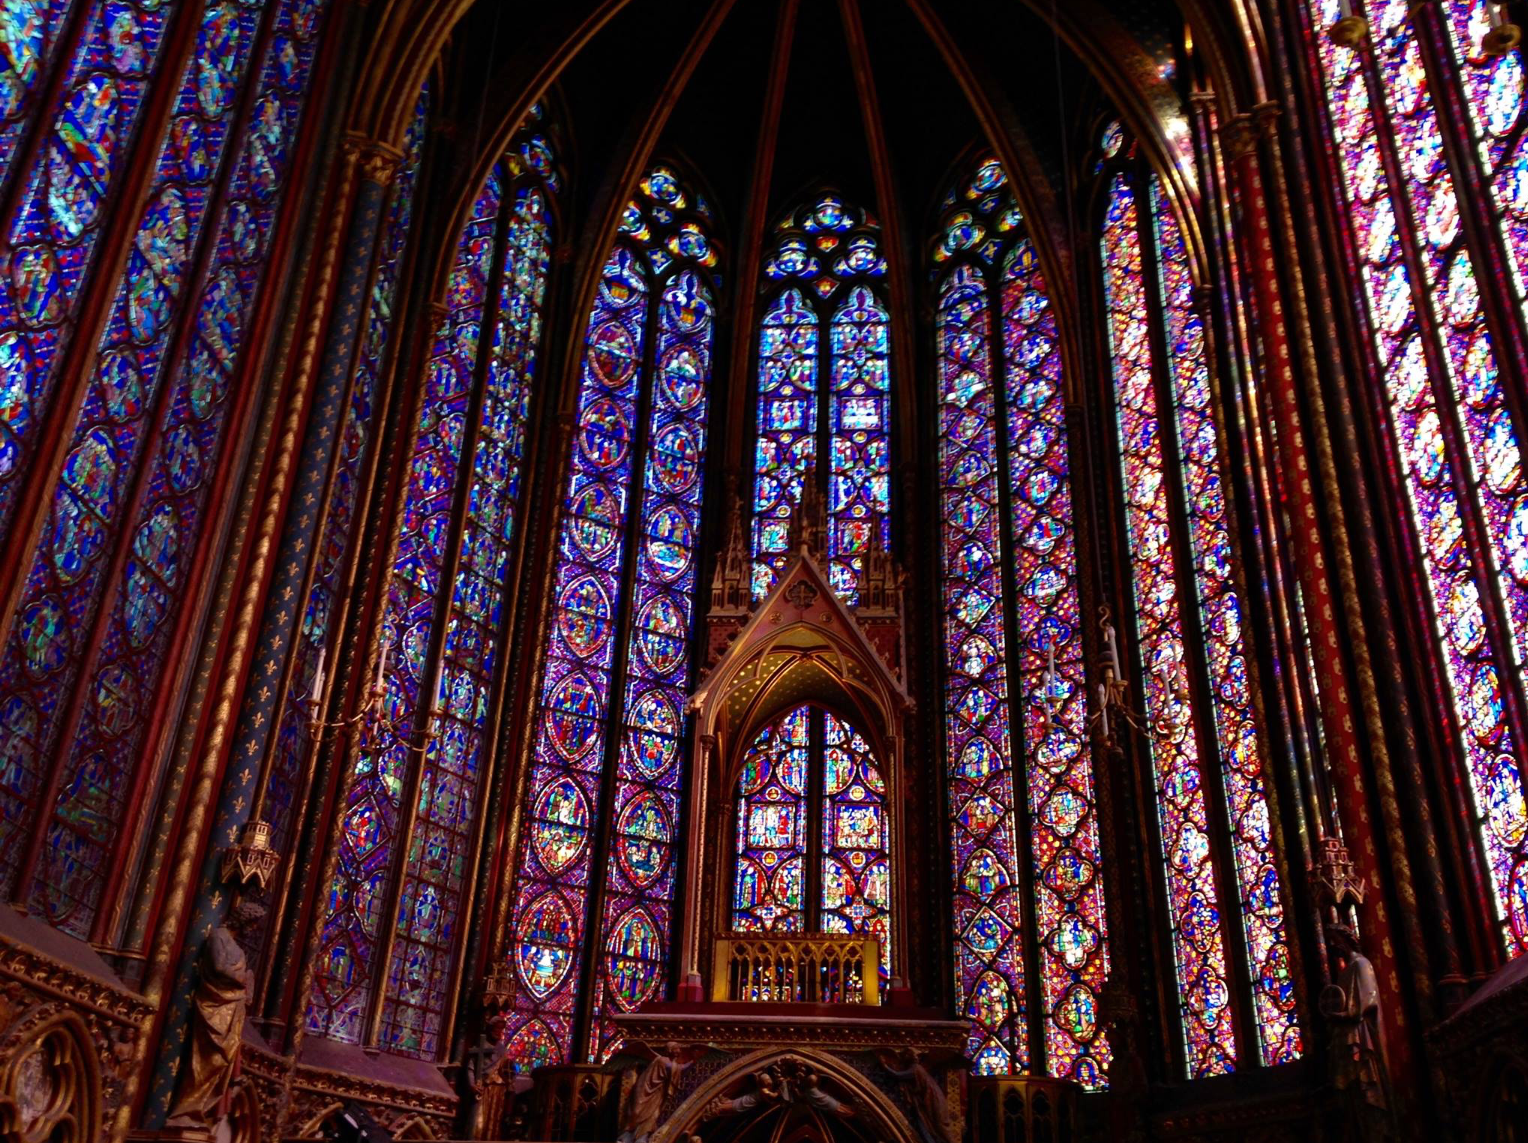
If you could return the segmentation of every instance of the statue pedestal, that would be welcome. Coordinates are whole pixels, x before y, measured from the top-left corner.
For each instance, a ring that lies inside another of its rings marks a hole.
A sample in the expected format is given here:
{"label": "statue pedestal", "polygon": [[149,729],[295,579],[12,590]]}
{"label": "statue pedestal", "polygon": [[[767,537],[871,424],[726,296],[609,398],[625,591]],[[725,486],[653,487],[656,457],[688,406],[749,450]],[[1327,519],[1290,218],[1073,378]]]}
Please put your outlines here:
{"label": "statue pedestal", "polygon": [[[901,1004],[728,1001],[650,1003],[637,1012],[617,1014],[614,1020],[623,1037],[611,1063],[625,1073],[620,1094],[622,1130],[640,1126],[671,1143],[691,1137],[713,1120],[731,1120],[726,1130],[752,1138],[750,1125],[786,1132],[840,1117],[854,1121],[865,1138],[904,1140],[932,1138],[951,1143],[964,1136],[967,1023],[946,1018],[942,1011],[912,1006],[904,994]],[[537,1087],[557,1085],[557,1068],[534,1072]]]}
{"label": "statue pedestal", "polygon": [[129,1143],[216,1143],[217,1134],[215,1125],[199,1125],[190,1126],[169,1126],[156,1130],[144,1130],[130,1131],[127,1136]]}

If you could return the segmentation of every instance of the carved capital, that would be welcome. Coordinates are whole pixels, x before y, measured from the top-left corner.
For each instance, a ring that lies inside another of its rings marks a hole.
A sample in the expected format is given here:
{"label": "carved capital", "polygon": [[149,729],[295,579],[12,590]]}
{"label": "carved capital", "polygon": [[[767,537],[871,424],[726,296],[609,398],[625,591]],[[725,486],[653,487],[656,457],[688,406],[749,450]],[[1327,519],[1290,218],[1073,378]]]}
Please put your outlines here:
{"label": "carved capital", "polygon": [[1252,118],[1260,134],[1265,137],[1271,137],[1274,130],[1274,122],[1283,112],[1282,105],[1277,99],[1261,102],[1253,107],[1251,113]]}
{"label": "carved capital", "polygon": [[257,888],[264,891],[280,862],[280,855],[270,846],[274,828],[264,821],[252,820],[245,827],[239,843],[228,847],[224,852],[221,864],[221,876],[226,883],[237,889]]}
{"label": "carved capital", "polygon": [[1336,908],[1347,904],[1360,905],[1366,896],[1366,882],[1355,876],[1354,862],[1340,839],[1323,836],[1318,843],[1318,856],[1311,864],[1308,871],[1311,886],[1316,899],[1321,905]]}
{"label": "carved capital", "polygon": [[1251,115],[1243,113],[1235,116],[1227,121],[1220,129],[1221,142],[1228,160],[1233,162],[1254,152],[1258,138],[1258,131]]}
{"label": "carved capital", "polygon": [[404,157],[401,151],[390,144],[353,132],[347,132],[343,144],[343,153],[347,161],[358,164],[362,178],[385,188],[389,185],[400,167]]}

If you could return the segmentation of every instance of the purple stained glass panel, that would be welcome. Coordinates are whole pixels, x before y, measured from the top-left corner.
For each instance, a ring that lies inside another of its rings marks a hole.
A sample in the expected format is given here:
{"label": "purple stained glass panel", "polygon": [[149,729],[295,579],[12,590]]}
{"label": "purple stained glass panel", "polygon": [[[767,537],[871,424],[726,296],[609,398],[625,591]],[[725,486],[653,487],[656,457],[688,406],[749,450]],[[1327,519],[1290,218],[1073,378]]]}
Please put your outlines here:
{"label": "purple stained glass panel", "polygon": [[957,999],[972,1028],[966,1051],[979,1075],[1021,1074],[1030,1066],[1021,928],[1026,921],[1020,893],[1012,730],[1009,714],[1008,639],[1003,616],[1002,562],[1005,556],[999,487],[999,416],[992,353],[992,305],[984,277],[973,265],[960,265],[946,277],[941,287],[937,323],[944,624],[946,772],[951,821]]}
{"label": "purple stained glass panel", "polygon": [[1156,791],[1156,807],[1163,852],[1181,1025],[1190,1079],[1233,1071],[1237,1062],[1228,970],[1217,881],[1210,847],[1205,762],[1200,756],[1184,639],[1180,573],[1171,537],[1172,510],[1166,486],[1167,473],[1148,324],[1150,319],[1135,183],[1122,173],[1111,183],[1101,244],[1129,552],[1136,610],[1135,628],[1146,687],[1145,708]]}
{"label": "purple stained glass panel", "polygon": [[[661,991],[667,967],[677,869],[675,856],[684,774],[679,719],[690,694],[690,639],[702,501],[708,401],[705,389],[665,383],[675,362],[685,363],[676,376],[687,379],[694,367],[709,377],[715,331],[713,299],[697,270],[686,269],[669,279],[660,297],[638,536],[641,549],[636,565],[614,797],[610,813],[614,826],[604,881],[604,899],[591,1007],[590,1061],[604,1060],[621,1036],[609,1018],[616,1012],[632,1011]],[[691,236],[690,255],[702,262],[709,249],[698,227]]]}
{"label": "purple stained glass panel", "polygon": [[[1182,234],[1156,180],[1152,180],[1151,197],[1179,457],[1205,653],[1210,674],[1210,709],[1220,750],[1221,776],[1228,812],[1242,927],[1253,988],[1254,1014],[1262,1064],[1270,1066],[1295,1060],[1303,1053],[1283,908],[1281,881],[1271,835],[1272,818],[1264,784],[1262,753],[1250,690],[1240,600],[1232,569],[1232,552],[1204,337]],[[1172,679],[1148,679],[1147,688],[1172,686]]]}
{"label": "purple stained glass panel", "polygon": [[[1334,17],[1336,0],[1315,0],[1307,6],[1308,34],[1319,63],[1365,300],[1425,575],[1505,945],[1513,956],[1528,949],[1528,807],[1515,737],[1506,717],[1501,680],[1524,651],[1528,566],[1528,509],[1520,488],[1520,449],[1504,408],[1500,376],[1467,252],[1463,249],[1451,176],[1443,162],[1435,110],[1420,67],[1416,38],[1403,14],[1386,12],[1373,78],[1384,94],[1385,106],[1372,105],[1365,56],[1341,49],[1319,32]],[[1472,487],[1499,549],[1476,554],[1499,563],[1497,576],[1482,576],[1467,552],[1457,488]],[[1485,621],[1481,593],[1500,585],[1514,646],[1498,646]],[[1396,234],[1397,225],[1413,225],[1424,220],[1423,281],[1413,282]],[[1443,333],[1444,380],[1434,376],[1418,307],[1435,307]],[[1391,144],[1402,160],[1404,186],[1392,188],[1385,179],[1381,150]],[[1381,115],[1394,119],[1393,132],[1382,131]],[[1458,416],[1457,437],[1443,418]],[[1465,456],[1453,442],[1463,438]]]}
{"label": "purple stained glass panel", "polygon": [[[433,341],[409,464],[404,505],[387,590],[382,632],[391,650],[385,681],[384,710],[397,726],[412,728],[420,703],[432,701],[427,650],[447,554],[445,548],[481,332],[496,225],[504,191],[502,170],[496,166],[475,198],[447,283],[447,313]],[[339,852],[327,898],[306,1021],[309,1032],[356,1044],[363,1036],[377,944],[388,919],[383,916],[402,816],[402,795],[415,759],[408,742],[392,742],[360,754],[341,822]],[[436,749],[459,749],[459,744],[449,740]]]}
{"label": "purple stained glass panel", "polygon": [[579,965],[585,944],[584,922],[594,860],[593,833],[604,808],[601,797],[616,641],[614,627],[627,594],[622,578],[633,466],[632,447],[651,292],[637,251],[619,242],[606,263],[589,320],[567,490],[559,532],[559,565],[553,588],[553,617],[535,726],[529,803],[514,889],[509,958],[519,987],[507,1031],[507,1052],[520,1068],[566,1060],[571,1049]]}

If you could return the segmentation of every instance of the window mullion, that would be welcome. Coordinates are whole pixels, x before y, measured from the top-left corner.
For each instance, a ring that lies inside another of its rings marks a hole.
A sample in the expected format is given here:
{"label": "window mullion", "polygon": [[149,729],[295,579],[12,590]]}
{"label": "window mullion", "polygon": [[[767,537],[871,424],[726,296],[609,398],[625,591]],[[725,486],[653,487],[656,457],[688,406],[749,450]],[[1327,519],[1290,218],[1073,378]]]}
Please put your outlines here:
{"label": "window mullion", "polygon": [[[1149,175],[1134,182],[1143,273],[1146,289],[1156,419],[1163,457],[1163,476],[1169,490],[1169,531],[1178,575],[1179,619],[1191,698],[1187,704],[1201,759],[1200,772],[1206,779],[1205,798],[1216,887],[1220,906],[1220,927],[1234,988],[1232,1015],[1239,1066],[1248,1066],[1260,1058],[1253,1014],[1253,993],[1241,912],[1241,893],[1236,877],[1224,772],[1211,695],[1214,682],[1206,656],[1197,566],[1188,529],[1188,495],[1183,478],[1183,457],[1180,445],[1163,300],[1163,274]],[[1148,692],[1144,674],[1140,681],[1140,694]]]}
{"label": "window mullion", "polygon": [[[1492,528],[1485,519],[1478,492],[1479,479],[1460,416],[1460,405],[1450,384],[1451,366],[1432,300],[1415,214],[1415,207],[1395,144],[1395,128],[1372,37],[1357,46],[1376,128],[1375,141],[1396,215],[1396,230],[1411,288],[1413,325],[1422,345],[1427,377],[1447,451],[1453,461],[1450,468],[1468,559],[1473,568],[1490,644],[1496,649],[1502,670],[1501,693],[1518,743],[1528,741],[1528,698],[1525,694],[1524,670],[1502,588]],[[1431,610],[1435,629],[1444,622],[1443,600],[1433,598]],[[1394,426],[1398,446],[1404,448],[1399,425]],[[1460,726],[1460,734],[1469,734],[1468,728]]]}
{"label": "window mullion", "polygon": [[492,355],[493,331],[497,322],[505,248],[513,206],[513,187],[506,186],[500,199],[466,417],[466,431],[457,460],[449,532],[450,544],[438,583],[425,659],[430,684],[421,691],[408,724],[408,742],[421,744],[417,760],[409,769],[401,802],[402,820],[393,844],[388,885],[381,914],[381,930],[373,964],[363,1045],[377,1047],[392,957],[398,934],[398,911],[417,822],[423,775],[433,753],[441,749],[441,743],[429,737],[444,725],[436,716],[436,702],[445,668],[445,642],[456,580],[463,559],[473,470],[481,434],[487,372]]}
{"label": "window mullion", "polygon": [[1025,1002],[1024,1020],[1029,1062],[1028,1073],[1047,1075],[1047,1045],[1042,1022],[1048,1015],[1042,991],[1036,905],[1033,832],[1030,816],[1028,770],[1029,746],[1024,737],[1026,695],[1022,694],[1023,674],[1016,659],[1024,653],[1018,607],[1019,590],[1016,578],[1012,475],[1009,432],[1008,361],[1004,346],[1004,311],[999,271],[971,261],[986,289],[989,320],[987,331],[997,437],[998,503],[1003,619],[1009,723],[1010,755],[1017,881],[1022,898],[1021,929]]}
{"label": "window mullion", "polygon": [[806,867],[803,871],[803,931],[807,933],[822,933],[822,869],[827,850],[824,844],[825,782],[825,712],[821,707],[811,706],[809,714],[809,728],[807,760],[807,824],[803,858]]}
{"label": "window mullion", "polygon": [[603,935],[602,915],[607,886],[606,871],[614,832],[613,812],[618,779],[630,639],[636,611],[636,578],[645,484],[648,444],[664,288],[670,278],[647,277],[651,288],[644,323],[643,351],[639,368],[637,401],[631,441],[631,475],[629,480],[621,566],[617,586],[622,600],[610,635],[615,641],[608,688],[608,708],[604,718],[599,805],[590,808],[595,823],[578,982],[575,998],[571,1060],[586,1059],[589,1053],[592,988],[600,957],[599,943]]}

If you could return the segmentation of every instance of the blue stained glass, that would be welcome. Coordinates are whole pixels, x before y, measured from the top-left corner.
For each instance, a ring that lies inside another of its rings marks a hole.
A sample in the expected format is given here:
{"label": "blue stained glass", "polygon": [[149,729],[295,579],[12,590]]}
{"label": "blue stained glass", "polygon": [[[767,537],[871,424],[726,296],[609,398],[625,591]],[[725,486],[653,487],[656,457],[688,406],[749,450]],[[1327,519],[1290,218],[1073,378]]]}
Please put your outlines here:
{"label": "blue stained glass", "polygon": [[[527,419],[537,371],[541,321],[552,242],[547,182],[523,185],[516,195],[503,250],[497,317],[492,329],[479,435],[472,459],[468,517],[463,534],[473,542],[457,573],[447,624],[443,665],[449,696],[435,729],[459,747],[425,756],[416,828],[430,836],[433,846],[405,855],[402,891],[406,899],[429,898],[430,910],[400,915],[389,980],[400,983],[383,1000],[381,1042],[395,1050],[432,1059],[438,1050],[445,994],[451,978],[452,930],[459,912],[472,845],[490,690],[494,686],[500,653],[502,610],[513,548]],[[538,137],[542,162],[531,167],[544,181],[552,160],[547,140]]]}
{"label": "blue stained glass", "polygon": [[[406,509],[395,543],[393,573],[388,584],[382,631],[395,648],[385,686],[389,716],[412,733],[419,706],[433,702],[426,654],[447,553],[445,545],[456,485],[461,474],[462,426],[470,401],[470,381],[477,359],[493,250],[492,238],[504,198],[504,169],[496,165],[475,197],[449,278],[447,314],[435,335],[428,373],[440,383],[420,403],[410,465]],[[306,1019],[309,1030],[341,1041],[358,1042],[362,1034],[380,929],[377,919],[357,907],[358,888],[378,870],[391,870],[402,816],[402,779],[417,762],[409,743],[395,740],[359,757],[344,815],[335,881],[346,888],[322,923],[320,965],[331,959],[332,950],[347,949],[347,971],[343,979],[315,972]],[[421,1053],[423,1037],[410,1045],[396,1026],[389,1030],[389,1047],[405,1052]],[[437,741],[425,766],[440,766],[447,752]],[[401,962],[395,958],[391,970],[396,975]]]}
{"label": "blue stained glass", "polygon": [[[137,559],[128,561],[108,609],[95,663],[52,677],[51,693],[57,697],[77,678],[129,667],[143,678],[160,678],[170,612],[198,535],[207,488],[203,475],[219,451],[228,410],[224,402],[246,311],[256,292],[279,198],[265,204],[262,246],[241,262],[228,247],[230,204],[211,233],[212,267],[195,327],[199,337],[188,362],[163,401],[158,445],[151,455],[140,457],[150,426],[147,414],[168,373],[162,360],[171,310],[187,300],[179,294],[191,253],[202,240],[209,187],[185,168],[172,131],[161,144],[148,200],[76,423],[76,454],[91,440],[110,440],[116,514],[101,516],[102,497],[94,496],[94,525],[84,532],[68,527],[80,490],[64,482],[54,495],[56,527],[39,551],[28,579],[28,597],[62,588],[75,615],[93,615],[105,590],[106,536],[120,536],[128,521],[120,495],[140,462],[147,467],[132,543]],[[87,703],[73,732],[48,851],[39,869],[32,903],[54,923],[80,937],[88,934],[113,848],[111,824],[124,806],[142,726],[105,731]],[[272,159],[284,164],[295,135],[318,26],[310,23],[306,39],[291,41],[293,2],[264,7],[257,3],[212,5],[205,11],[172,115],[197,118],[202,136],[221,148],[231,122],[229,102],[207,85],[255,83],[261,92],[270,92],[280,43],[297,50],[298,82],[278,97],[290,108],[285,130],[273,141]],[[244,173],[250,148],[245,144],[231,157],[229,204],[239,203],[248,191]],[[261,66],[252,69],[251,50],[262,18],[271,21],[275,30]],[[63,213],[66,187],[54,184],[54,226],[72,234],[77,214]],[[140,31],[124,27],[114,31],[123,50]],[[175,544],[158,539],[165,520],[174,520]],[[56,697],[44,701],[56,720],[64,708]],[[48,738],[64,729],[52,720],[38,731]],[[210,342],[219,348],[215,364],[203,360]],[[10,673],[0,660],[0,688],[8,689]],[[85,130],[87,123],[76,116],[67,131]],[[85,546],[53,548],[78,538]]]}
{"label": "blue stained glass", "polygon": [[[548,638],[530,778],[532,812],[522,841],[512,910],[509,965],[522,986],[506,1030],[505,1051],[518,1069],[570,1057],[578,995],[575,962],[593,960],[595,988],[589,1012],[591,1059],[602,1059],[612,1045],[611,1014],[630,1010],[658,992],[666,969],[675,873],[672,850],[682,779],[679,712],[686,696],[699,512],[714,315],[711,275],[717,252],[700,217],[687,215],[690,190],[670,168],[657,167],[641,183],[642,201],[629,204],[589,316],[553,599],[555,620]],[[609,814],[613,823],[610,854],[594,853],[592,824]],[[596,877],[604,877],[604,910],[583,929],[588,897]],[[628,513],[638,512],[634,571],[623,575]],[[604,805],[602,771],[612,757],[617,768],[613,804]],[[637,411],[641,395],[650,394],[650,423],[637,432]],[[624,677],[615,677],[615,650],[622,640],[628,648]],[[643,360],[651,338],[651,366]]]}
{"label": "blue stained glass", "polygon": [[[21,190],[15,214],[4,220],[4,245],[11,253],[10,273],[0,276],[0,341],[26,347],[31,373],[27,389],[10,391],[16,411],[0,423],[0,535],[8,531],[20,481],[55,389],[59,357],[68,342],[75,311],[90,276],[105,203],[130,147],[167,32],[171,7],[158,0],[22,0],[7,5],[0,21],[0,188],[17,181]],[[73,14],[82,21],[79,42],[63,67],[58,106],[38,109],[35,98],[67,15],[76,3],[88,5]],[[48,117],[40,146],[28,170],[11,169],[20,130],[37,111]],[[223,10],[226,0],[208,0],[206,23]],[[182,87],[191,80],[190,63]]]}
{"label": "blue stained glass", "polygon": [[[776,228],[776,245],[763,266],[766,282],[799,282],[774,291],[760,323],[751,533],[754,563],[751,591],[756,600],[768,595],[788,561],[789,519],[810,468],[828,503],[827,571],[836,593],[852,606],[858,601],[858,578],[873,542],[885,545],[889,538],[890,446],[890,318],[875,283],[887,269],[875,221],[834,194],[824,194],[785,216]],[[819,424],[827,425],[827,457],[818,457]],[[820,276],[819,254],[831,258],[836,276]],[[819,374],[826,374],[828,385],[819,386]]]}

